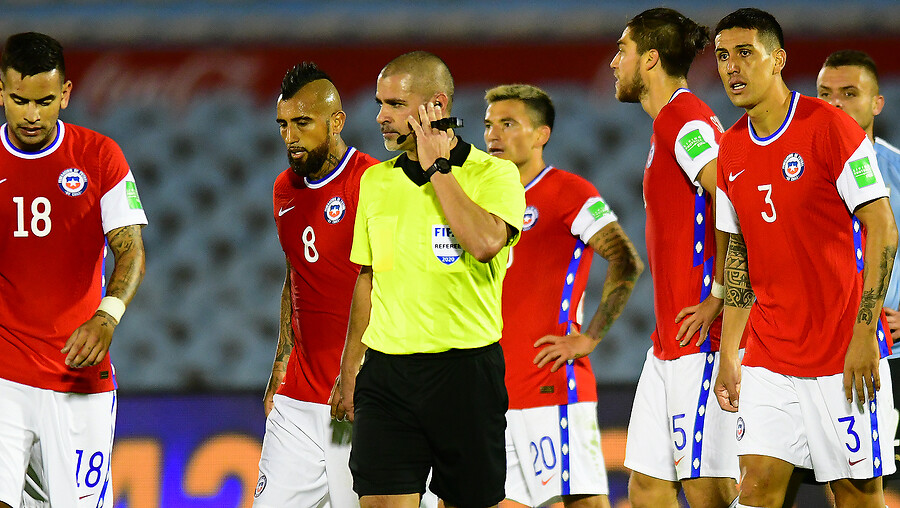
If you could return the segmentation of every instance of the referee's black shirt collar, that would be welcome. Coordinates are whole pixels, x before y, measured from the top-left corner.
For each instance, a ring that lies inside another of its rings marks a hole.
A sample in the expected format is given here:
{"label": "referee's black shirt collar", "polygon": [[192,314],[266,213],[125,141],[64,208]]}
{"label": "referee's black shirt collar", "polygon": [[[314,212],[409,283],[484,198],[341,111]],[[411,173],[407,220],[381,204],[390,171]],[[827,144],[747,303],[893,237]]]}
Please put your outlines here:
{"label": "referee's black shirt collar", "polygon": [[[429,182],[425,178],[424,172],[419,162],[409,159],[408,155],[404,152],[394,161],[394,167],[400,167],[409,179],[419,187]],[[467,159],[471,150],[471,144],[467,143],[457,135],[457,143],[450,153],[449,161],[452,167],[462,167],[464,163]]]}

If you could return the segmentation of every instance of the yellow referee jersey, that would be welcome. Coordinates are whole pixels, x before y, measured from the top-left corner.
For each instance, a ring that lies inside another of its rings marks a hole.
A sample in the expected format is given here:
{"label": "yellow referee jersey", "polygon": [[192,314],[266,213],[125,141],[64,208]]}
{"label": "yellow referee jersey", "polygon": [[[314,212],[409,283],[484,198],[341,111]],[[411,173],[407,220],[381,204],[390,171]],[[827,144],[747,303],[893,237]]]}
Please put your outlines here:
{"label": "yellow referee jersey", "polygon": [[[350,260],[373,268],[372,308],[369,323],[361,341],[369,347],[386,354],[434,353],[456,348],[463,349],[481,347],[498,341],[501,335],[501,290],[511,244],[504,247],[489,263],[482,263],[461,249],[442,213],[438,199],[431,184],[425,182],[419,163],[403,155],[369,168],[362,177]],[[493,157],[459,139],[451,154],[452,173],[470,199],[521,232],[525,206],[524,190],[514,163]]]}

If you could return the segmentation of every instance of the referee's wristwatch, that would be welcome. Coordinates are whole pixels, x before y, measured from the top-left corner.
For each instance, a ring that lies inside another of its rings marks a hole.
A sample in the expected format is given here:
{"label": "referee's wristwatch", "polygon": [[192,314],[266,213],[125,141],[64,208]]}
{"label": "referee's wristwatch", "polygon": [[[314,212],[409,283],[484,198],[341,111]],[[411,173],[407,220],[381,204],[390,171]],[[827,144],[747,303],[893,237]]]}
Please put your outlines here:
{"label": "referee's wristwatch", "polygon": [[443,174],[447,174],[451,172],[451,166],[450,162],[445,158],[441,157],[436,159],[434,163],[425,171],[424,175],[427,181],[430,181],[431,177],[436,173],[439,172]]}

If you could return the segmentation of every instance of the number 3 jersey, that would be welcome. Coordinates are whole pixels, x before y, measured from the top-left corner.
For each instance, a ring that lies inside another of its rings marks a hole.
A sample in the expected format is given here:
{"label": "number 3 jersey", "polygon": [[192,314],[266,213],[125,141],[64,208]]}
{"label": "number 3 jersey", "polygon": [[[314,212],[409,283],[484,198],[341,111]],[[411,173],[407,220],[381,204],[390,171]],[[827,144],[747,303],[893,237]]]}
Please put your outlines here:
{"label": "number 3 jersey", "polygon": [[[794,91],[786,119],[776,132],[764,138],[757,136],[746,114],[723,135],[718,162],[717,227],[725,232],[742,234],[746,242],[751,286],[757,298],[748,321],[749,338],[742,364],[764,367],[776,373],[802,377],[816,377],[841,373],[862,297],[864,231],[852,212],[862,205],[888,195],[876,161],[875,150],[862,129],[848,115],[818,99],[804,97]],[[889,348],[883,314],[876,332],[882,356],[887,356]]]}
{"label": "number 3 jersey", "polygon": [[115,389],[114,378],[108,353],[97,366],[74,369],[65,366],[65,354],[60,352],[75,329],[92,317],[98,306],[103,293],[105,234],[120,227],[147,223],[131,171],[119,147],[109,138],[87,129],[58,121],[56,138],[49,146],[37,152],[22,152],[11,143],[6,123],[0,129],[0,221],[3,231],[0,235],[0,377],[29,386],[62,392],[96,393]]}
{"label": "number 3 jersey", "polygon": [[350,304],[359,269],[349,258],[359,194],[359,181],[365,170],[379,161],[350,146],[336,168],[322,179],[314,181],[299,176],[288,168],[276,178],[273,190],[273,211],[279,239],[291,267],[291,326],[295,340],[284,380],[277,393],[299,400],[326,404],[340,367],[340,359],[347,332]]}
{"label": "number 3 jersey", "polygon": [[581,331],[583,297],[593,256],[593,249],[587,244],[597,232],[617,219],[593,185],[579,176],[548,166],[525,187],[526,206],[521,238],[511,251],[509,267],[504,280],[502,306],[503,328],[501,342],[506,360],[506,380],[510,409],[520,409],[597,400],[595,377],[588,357],[579,358],[550,373],[551,364],[539,369],[532,361],[543,346],[535,349],[534,342],[546,335],[562,336]]}

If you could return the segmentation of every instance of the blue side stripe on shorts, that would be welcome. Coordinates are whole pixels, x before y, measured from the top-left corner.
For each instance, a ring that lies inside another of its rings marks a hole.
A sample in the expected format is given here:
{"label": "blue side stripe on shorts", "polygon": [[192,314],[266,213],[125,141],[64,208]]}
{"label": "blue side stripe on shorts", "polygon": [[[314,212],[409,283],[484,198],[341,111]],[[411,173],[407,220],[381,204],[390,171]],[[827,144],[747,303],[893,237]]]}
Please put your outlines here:
{"label": "blue side stripe on shorts", "polygon": [[[878,429],[877,408],[877,391],[872,401],[869,401],[868,405],[870,417],[870,424],[872,431],[872,448],[873,454],[872,458],[873,464],[873,476],[877,477],[882,476],[882,460],[880,446],[880,433]],[[888,439],[892,439],[890,435]]]}
{"label": "blue side stripe on shorts", "polygon": [[568,427],[569,429],[568,409],[568,405],[560,405],[559,409],[561,460],[561,495],[570,495],[571,491],[570,486],[570,465],[569,456],[570,448]]}
{"label": "blue side stripe on shorts", "polygon": [[[574,288],[574,284],[580,264],[582,255],[592,255],[592,252],[585,253],[587,247],[585,243],[579,238],[576,243],[566,274],[561,301],[559,307],[559,316],[558,323],[562,324],[567,323],[566,334],[572,333],[574,329],[573,325],[577,311],[577,306],[572,305],[572,296]],[[566,378],[568,403],[578,403],[577,384],[575,378],[575,372],[573,361],[566,362]]]}
{"label": "blue side stripe on shorts", "polygon": [[691,478],[696,478],[700,476],[700,471],[702,463],[702,453],[703,437],[705,418],[712,380],[712,375],[714,364],[715,354],[711,353],[704,353],[705,357],[705,363],[702,381],[700,388],[700,394],[694,424],[694,431],[692,437],[692,447]]}
{"label": "blue side stripe on shorts", "polygon": [[[111,475],[111,457],[112,456],[106,458],[107,467],[106,468],[106,477],[97,502],[96,508],[104,508],[105,504],[105,498],[109,490]],[[114,390],[113,395],[113,399],[111,407],[111,415],[113,415],[111,429],[111,436],[114,441],[115,428],[114,417],[116,410],[117,398],[117,394]],[[111,455],[112,445],[112,441],[109,449]]]}

